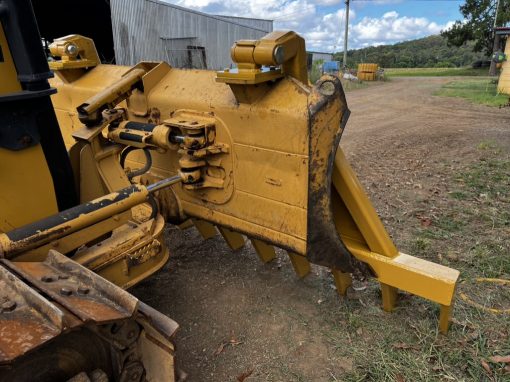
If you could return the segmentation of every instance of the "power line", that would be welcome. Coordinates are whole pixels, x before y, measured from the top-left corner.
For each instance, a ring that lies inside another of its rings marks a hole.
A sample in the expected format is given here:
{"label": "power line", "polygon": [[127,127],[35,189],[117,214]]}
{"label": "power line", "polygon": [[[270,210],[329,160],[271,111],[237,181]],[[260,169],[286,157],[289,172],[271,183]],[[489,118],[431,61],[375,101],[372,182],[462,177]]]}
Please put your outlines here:
{"label": "power line", "polygon": [[302,14],[304,10],[302,9],[295,11],[290,13],[284,14],[281,15],[272,19],[273,21],[277,21],[284,18],[298,14]]}

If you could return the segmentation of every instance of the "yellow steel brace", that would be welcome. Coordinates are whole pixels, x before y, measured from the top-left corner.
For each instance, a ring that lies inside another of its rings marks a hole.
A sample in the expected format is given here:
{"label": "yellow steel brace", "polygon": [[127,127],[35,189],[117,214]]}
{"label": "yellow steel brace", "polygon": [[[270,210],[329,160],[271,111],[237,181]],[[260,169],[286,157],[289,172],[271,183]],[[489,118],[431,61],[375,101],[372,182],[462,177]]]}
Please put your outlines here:
{"label": "yellow steel brace", "polygon": [[356,258],[368,264],[374,272],[381,285],[384,309],[389,312],[395,307],[398,288],[440,304],[440,329],[443,334],[447,332],[452,311],[456,283],[459,276],[459,271],[399,252],[395,247],[344,154],[342,150],[338,147],[333,174],[333,206],[339,213],[335,213],[337,229],[345,245]]}

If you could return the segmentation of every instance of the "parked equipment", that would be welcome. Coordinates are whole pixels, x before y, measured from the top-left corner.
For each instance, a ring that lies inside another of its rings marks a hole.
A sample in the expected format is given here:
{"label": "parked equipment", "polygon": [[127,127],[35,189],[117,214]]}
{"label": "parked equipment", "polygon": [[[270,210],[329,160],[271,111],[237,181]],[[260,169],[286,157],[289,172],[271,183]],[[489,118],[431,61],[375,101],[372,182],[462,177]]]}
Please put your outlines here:
{"label": "parked equipment", "polygon": [[375,81],[377,78],[377,73],[379,69],[379,68],[378,64],[370,63],[362,63],[358,64],[357,76],[359,80],[366,81]]}
{"label": "parked equipment", "polygon": [[193,223],[205,238],[216,234],[217,228],[233,250],[242,246],[247,235],[264,263],[275,258],[274,245],[286,249],[299,278],[310,272],[310,262],[330,268],[340,294],[345,294],[353,277],[375,276],[381,284],[384,310],[393,310],[399,288],[441,304],[440,330],[447,332],[458,271],[397,252],[338,144],[349,114],[339,78],[325,74],[313,87],[308,82],[304,39],[292,32],[274,32],[257,41],[238,41],[230,52],[238,68],[219,72],[174,69],[164,62],[143,62],[131,68],[101,64],[92,41],[76,34],[56,40],[49,49],[58,58],[49,65],[58,76],[48,84],[50,76],[29,0],[0,0],[0,155],[1,159],[0,220],[0,381],[174,381],[172,337],[178,324],[123,291],[163,267],[169,254],[162,236],[165,222],[184,226]]}
{"label": "parked equipment", "polygon": [[[77,145],[78,132],[103,128],[103,136],[116,146],[125,147],[120,159],[132,182],[143,184],[179,174],[183,182],[158,193],[157,200],[166,220],[176,224],[191,221],[206,239],[219,231],[233,250],[241,247],[248,236],[262,261],[269,262],[275,257],[274,245],[286,249],[298,276],[303,277],[310,271],[310,262],[330,268],[340,294],[344,294],[351,282],[352,275],[371,275],[377,277],[381,284],[384,310],[391,311],[395,305],[398,288],[439,303],[441,307],[440,330],[447,332],[458,271],[398,252],[372,206],[338,144],[349,114],[341,84],[337,77],[325,75],[312,87],[308,82],[304,39],[292,32],[273,32],[258,41],[239,40],[232,48],[231,55],[238,68],[218,72],[175,69],[163,62],[143,62],[133,67],[89,64],[96,58],[89,39],[75,35],[56,40],[51,49],[60,59],[50,64],[58,76],[51,83],[59,90],[52,99],[73,162],[84,157]],[[98,184],[96,193],[113,192],[115,187]]]}

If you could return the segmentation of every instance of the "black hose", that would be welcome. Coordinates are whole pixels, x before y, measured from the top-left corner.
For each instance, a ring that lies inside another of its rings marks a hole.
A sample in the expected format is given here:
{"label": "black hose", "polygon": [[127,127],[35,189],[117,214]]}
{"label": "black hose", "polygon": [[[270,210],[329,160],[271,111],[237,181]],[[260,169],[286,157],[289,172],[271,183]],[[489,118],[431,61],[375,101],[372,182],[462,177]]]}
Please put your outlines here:
{"label": "black hose", "polygon": [[[146,148],[142,148],[145,155],[146,161],[145,165],[141,168],[131,172],[127,174],[129,181],[136,176],[139,176],[147,172],[151,168],[152,164],[152,157],[150,151]],[[131,146],[128,146],[121,152],[120,157],[120,165],[124,170],[125,161],[129,153],[135,150],[138,150],[139,148]]]}
{"label": "black hose", "polygon": [[159,206],[157,201],[153,194],[149,194],[148,200],[147,201],[150,205],[152,209],[150,217],[150,219],[154,219],[157,217],[159,210]]}

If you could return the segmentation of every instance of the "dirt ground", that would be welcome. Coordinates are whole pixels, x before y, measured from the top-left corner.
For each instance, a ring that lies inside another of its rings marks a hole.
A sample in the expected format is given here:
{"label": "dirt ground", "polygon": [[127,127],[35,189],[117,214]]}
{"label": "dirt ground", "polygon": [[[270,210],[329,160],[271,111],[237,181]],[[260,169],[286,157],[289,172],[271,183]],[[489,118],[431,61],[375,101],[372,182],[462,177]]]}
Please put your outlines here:
{"label": "dirt ground", "polygon": [[[204,241],[195,229],[183,231],[170,227],[167,237],[172,257],[165,269],[132,290],[135,295],[180,323],[181,327],[176,339],[178,367],[188,373],[188,381],[241,381],[247,375],[246,381],[378,381],[480,380],[510,381],[503,364],[491,364],[487,357],[510,354],[510,320],[508,316],[488,314],[459,300],[454,313],[455,319],[448,338],[437,333],[437,306],[414,296],[403,295],[396,311],[391,314],[381,311],[378,284],[371,280],[363,291],[350,291],[346,298],[339,298],[328,270],[316,266],[304,280],[297,279],[285,254],[281,251],[277,260],[265,265],[260,262],[251,245],[233,253],[219,236]],[[498,109],[469,103],[461,99],[439,97],[432,94],[451,78],[400,78],[383,84],[348,92],[347,98],[351,114],[341,145],[366,188],[376,208],[400,250],[460,269],[468,292],[480,289],[469,284],[472,276],[510,278],[510,109]],[[500,290],[491,290],[494,300],[510,308],[510,297]]]}

